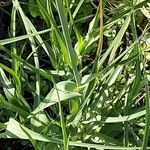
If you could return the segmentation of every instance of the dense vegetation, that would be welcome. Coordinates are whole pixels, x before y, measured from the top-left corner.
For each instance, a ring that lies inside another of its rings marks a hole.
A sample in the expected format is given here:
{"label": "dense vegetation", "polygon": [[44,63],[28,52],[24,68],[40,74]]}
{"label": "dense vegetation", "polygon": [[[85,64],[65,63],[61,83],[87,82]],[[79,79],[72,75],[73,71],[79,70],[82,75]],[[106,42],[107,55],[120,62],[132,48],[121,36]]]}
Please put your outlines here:
{"label": "dense vegetation", "polygon": [[[0,6],[0,107],[0,130],[1,144],[5,139],[6,143],[4,149],[12,149],[13,142],[18,143],[14,149],[58,150],[93,150],[97,149],[106,150],[114,149],[116,150],[131,149],[129,150],[141,149],[145,150],[150,149],[150,98],[149,89],[150,73],[149,68],[150,52],[150,27],[149,23],[150,17],[150,0],[66,0],[13,0],[11,4]],[[11,137],[12,142],[8,141]]]}

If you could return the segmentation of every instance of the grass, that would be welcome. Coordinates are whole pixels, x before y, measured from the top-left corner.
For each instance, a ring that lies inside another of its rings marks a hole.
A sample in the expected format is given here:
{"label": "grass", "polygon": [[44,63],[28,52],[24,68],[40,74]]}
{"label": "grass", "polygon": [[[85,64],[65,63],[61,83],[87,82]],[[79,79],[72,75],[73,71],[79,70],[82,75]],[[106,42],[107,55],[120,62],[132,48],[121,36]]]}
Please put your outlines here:
{"label": "grass", "polygon": [[149,134],[150,121],[149,82],[150,78],[149,65],[150,55],[149,51],[150,47],[149,24],[150,9],[148,0],[124,0],[118,1],[114,0],[110,1],[104,0],[97,1],[83,0],[49,0],[45,1],[39,0],[35,0],[23,1],[13,0],[12,6],[3,7],[0,9],[2,18],[9,14],[10,22],[9,31],[0,40],[0,112],[1,116],[0,123],[0,137],[3,139],[22,139],[28,145],[23,149],[27,149],[30,145],[37,150],[43,149],[45,150],[50,149],[54,150],[59,149],[70,150],[99,149],[104,150],[111,149],[118,150],[128,149],[132,150],[139,149],[145,150],[150,149],[150,139]]}

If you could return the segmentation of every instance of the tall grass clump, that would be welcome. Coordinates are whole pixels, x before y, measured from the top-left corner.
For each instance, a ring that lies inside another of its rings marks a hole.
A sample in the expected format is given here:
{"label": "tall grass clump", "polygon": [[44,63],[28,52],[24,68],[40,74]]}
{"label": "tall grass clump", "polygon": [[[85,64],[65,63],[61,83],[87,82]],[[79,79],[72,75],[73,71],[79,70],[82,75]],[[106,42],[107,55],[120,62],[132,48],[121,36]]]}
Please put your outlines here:
{"label": "tall grass clump", "polygon": [[26,145],[24,149],[32,147],[37,150],[58,150],[82,150],[86,149],[117,150],[136,150],[134,149],[145,150],[150,149],[150,96],[149,89],[150,73],[149,69],[150,53],[150,27],[149,23],[150,15],[150,2],[147,0],[109,0],[48,0],[32,0],[26,1],[12,0],[12,4],[8,6],[0,6],[1,24],[6,25],[3,21],[5,17],[9,18],[9,24],[6,33],[0,36],[0,110],[1,117],[0,122],[0,138],[7,141],[10,137],[14,141],[20,139],[20,143]]}

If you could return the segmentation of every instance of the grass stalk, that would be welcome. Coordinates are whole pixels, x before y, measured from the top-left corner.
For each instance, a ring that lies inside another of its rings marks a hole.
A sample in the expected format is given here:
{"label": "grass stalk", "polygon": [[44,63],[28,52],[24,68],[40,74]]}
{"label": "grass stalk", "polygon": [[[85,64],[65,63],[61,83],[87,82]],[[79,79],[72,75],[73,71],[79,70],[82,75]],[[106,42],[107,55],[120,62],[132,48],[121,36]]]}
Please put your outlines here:
{"label": "grass stalk", "polygon": [[144,136],[142,146],[142,150],[147,150],[148,142],[150,135],[150,99],[149,86],[147,76],[145,65],[146,60],[146,56],[144,53],[143,64],[144,77],[146,80],[145,85],[145,89],[146,97],[145,95],[146,105],[146,110],[145,121],[145,125]]}
{"label": "grass stalk", "polygon": [[80,80],[80,76],[79,72],[77,68],[76,58],[77,58],[76,54],[72,46],[70,37],[67,23],[67,20],[64,13],[63,2],[62,0],[56,0],[56,4],[58,9],[59,16],[61,23],[64,36],[66,43],[67,49],[68,49],[71,62],[71,64],[75,78],[77,85],[79,86],[81,81]]}
{"label": "grass stalk", "polygon": [[63,114],[61,103],[59,94],[57,86],[54,80],[55,79],[52,79],[54,84],[54,88],[56,89],[58,99],[59,113],[61,125],[62,132],[63,136],[63,140],[64,150],[69,150],[68,139],[66,129],[66,125]]}

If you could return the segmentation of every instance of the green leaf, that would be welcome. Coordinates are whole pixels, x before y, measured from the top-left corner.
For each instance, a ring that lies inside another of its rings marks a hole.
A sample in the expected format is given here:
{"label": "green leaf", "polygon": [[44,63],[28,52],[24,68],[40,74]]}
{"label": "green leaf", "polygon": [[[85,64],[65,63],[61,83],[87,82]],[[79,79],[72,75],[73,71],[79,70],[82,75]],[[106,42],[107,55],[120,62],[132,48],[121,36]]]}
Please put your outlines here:
{"label": "green leaf", "polygon": [[22,40],[27,39],[29,38],[37,35],[46,33],[51,31],[51,29],[47,29],[40,31],[28,34],[28,35],[17,36],[15,37],[2,40],[0,40],[0,45],[4,45],[9,44],[14,42],[18,42]]}
{"label": "green leaf", "polygon": [[73,98],[81,97],[81,94],[80,94],[75,91],[76,89],[76,84],[74,82],[70,81],[63,81],[56,84],[57,89],[58,88],[57,90],[54,88],[51,90],[45,98],[39,105],[32,113],[33,114],[35,114],[42,110],[43,110],[48,107],[57,103],[58,103],[58,98],[57,91],[58,89],[59,98],[60,96],[60,101],[61,101]]}
{"label": "green leaf", "polygon": [[27,111],[22,108],[24,107],[19,107],[15,105],[10,103],[11,102],[6,101],[4,97],[0,94],[0,108],[3,108],[7,110],[12,110],[10,111],[15,112],[19,114],[24,117],[27,117],[29,115],[29,111],[28,113]]}
{"label": "green leaf", "polygon": [[80,84],[80,76],[79,72],[77,68],[78,60],[77,55],[75,51],[72,46],[71,39],[69,33],[67,19],[64,12],[65,12],[63,5],[63,1],[61,0],[56,0],[57,9],[59,14],[60,21],[61,23],[64,36],[66,44],[67,50],[69,54],[69,57],[71,61],[71,66],[74,73],[74,75],[76,82],[79,87]]}
{"label": "green leaf", "polygon": [[142,110],[144,111],[140,111],[136,113],[129,115],[125,116],[111,117],[104,117],[103,115],[103,117],[99,115],[98,115],[94,118],[91,119],[87,121],[83,121],[83,123],[87,124],[90,123],[99,122],[100,121],[104,123],[121,123],[133,120],[140,117],[145,115],[146,114],[146,110]]}
{"label": "green leaf", "polygon": [[[25,139],[29,139],[29,134],[31,138],[35,140],[47,142],[50,142],[51,140],[44,136],[39,133],[33,131],[29,129],[22,125],[14,119],[12,118],[10,118],[7,126],[5,134],[7,138],[16,138]],[[28,132],[28,136],[27,134]]]}
{"label": "green leaf", "polygon": [[38,8],[35,0],[29,0],[28,6],[30,14],[34,17],[40,16],[41,14]]}

